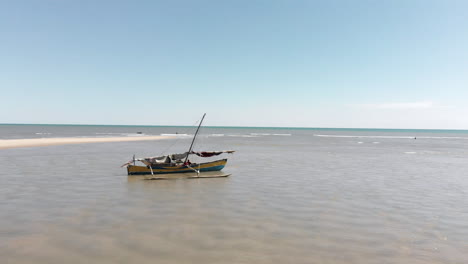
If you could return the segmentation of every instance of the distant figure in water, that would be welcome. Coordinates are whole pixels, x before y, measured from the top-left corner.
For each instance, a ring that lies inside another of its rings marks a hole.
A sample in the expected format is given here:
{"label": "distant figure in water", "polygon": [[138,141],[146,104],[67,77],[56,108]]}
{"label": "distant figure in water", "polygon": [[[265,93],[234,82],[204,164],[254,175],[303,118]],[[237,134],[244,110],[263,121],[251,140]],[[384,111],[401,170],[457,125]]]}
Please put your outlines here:
{"label": "distant figure in water", "polygon": [[416,140],[416,137],[413,138]]}
{"label": "distant figure in water", "polygon": [[177,135],[178,133],[179,132],[174,133]]}

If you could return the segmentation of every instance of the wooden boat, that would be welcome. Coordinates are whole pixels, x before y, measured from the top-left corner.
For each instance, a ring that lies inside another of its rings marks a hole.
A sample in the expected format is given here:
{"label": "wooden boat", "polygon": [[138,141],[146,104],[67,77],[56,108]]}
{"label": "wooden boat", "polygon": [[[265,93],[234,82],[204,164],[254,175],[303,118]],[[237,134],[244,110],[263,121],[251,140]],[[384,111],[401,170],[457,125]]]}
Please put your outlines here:
{"label": "wooden boat", "polygon": [[[188,173],[196,173],[198,177],[204,177],[199,174],[205,172],[221,171],[227,163],[227,159],[223,159],[201,163],[191,163],[188,159],[190,155],[196,155],[200,157],[211,157],[226,153],[231,153],[235,152],[231,150],[225,151],[210,151],[196,152],[192,150],[192,148],[199,130],[206,114],[204,114],[196,131],[192,140],[192,142],[188,151],[184,153],[167,155],[156,157],[152,157],[133,159],[121,166],[127,168],[128,175],[154,175]],[[219,174],[219,177],[224,177],[229,176],[228,174]],[[136,165],[137,160],[145,165]]]}
{"label": "wooden boat", "polygon": [[179,165],[175,163],[167,164],[155,164],[144,166],[128,165],[127,168],[128,175],[138,175],[159,174],[182,173],[197,172],[218,171],[222,170],[225,166],[227,162],[227,159],[218,160],[204,163],[194,163],[185,165],[181,164]]}

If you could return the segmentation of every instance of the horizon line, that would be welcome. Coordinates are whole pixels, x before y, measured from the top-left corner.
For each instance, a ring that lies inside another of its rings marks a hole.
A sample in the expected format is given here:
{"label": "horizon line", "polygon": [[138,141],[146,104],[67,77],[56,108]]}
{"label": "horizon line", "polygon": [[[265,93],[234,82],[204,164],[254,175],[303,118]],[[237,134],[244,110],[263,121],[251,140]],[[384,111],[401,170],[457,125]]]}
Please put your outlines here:
{"label": "horizon line", "polygon": [[[364,130],[368,130],[372,129],[377,130],[435,130],[458,131],[467,131],[468,129],[439,128],[390,128],[352,127],[291,127],[287,126],[283,127],[277,126],[202,126],[208,128],[247,128],[266,129],[270,128],[277,129],[347,129],[354,130],[352,129]],[[137,125],[99,124],[61,124],[39,123],[0,123],[0,125],[33,125],[56,126],[114,126],[137,127],[197,127],[197,125]]]}

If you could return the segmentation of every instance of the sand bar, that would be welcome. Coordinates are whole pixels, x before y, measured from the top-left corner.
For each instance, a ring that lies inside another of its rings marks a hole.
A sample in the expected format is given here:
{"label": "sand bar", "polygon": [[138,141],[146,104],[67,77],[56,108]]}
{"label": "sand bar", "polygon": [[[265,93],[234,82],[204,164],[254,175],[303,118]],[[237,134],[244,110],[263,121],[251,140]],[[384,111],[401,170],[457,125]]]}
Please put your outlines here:
{"label": "sand bar", "polygon": [[45,146],[60,145],[73,144],[96,143],[114,142],[137,141],[141,141],[158,140],[172,138],[174,138],[170,136],[139,136],[135,137],[99,137],[73,138],[69,137],[61,138],[45,138],[23,139],[14,139],[0,140],[0,149],[18,148],[25,147],[36,147]]}

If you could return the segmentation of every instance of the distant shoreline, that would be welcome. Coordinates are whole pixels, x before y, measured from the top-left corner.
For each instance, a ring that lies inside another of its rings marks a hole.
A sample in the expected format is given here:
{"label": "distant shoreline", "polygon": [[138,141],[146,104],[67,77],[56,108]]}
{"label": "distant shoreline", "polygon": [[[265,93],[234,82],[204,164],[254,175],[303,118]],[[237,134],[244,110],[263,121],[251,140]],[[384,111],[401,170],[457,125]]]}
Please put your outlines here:
{"label": "distant shoreline", "polygon": [[[468,133],[468,129],[446,128],[393,128],[351,127],[291,127],[287,126],[283,127],[272,126],[274,127],[266,126],[203,126],[204,128],[213,129],[258,129],[262,130],[266,129],[285,130],[307,130],[330,131],[370,131],[393,132],[422,132],[461,133]],[[198,126],[182,125],[127,125],[105,124],[40,124],[18,123],[0,123],[0,126],[39,126],[52,127],[56,126],[73,127],[115,127],[156,128],[195,128]]]}
{"label": "distant shoreline", "polygon": [[142,141],[157,140],[174,138],[170,136],[139,136],[137,137],[93,137],[75,138],[71,137],[51,138],[44,138],[22,139],[10,139],[0,140],[0,149],[22,148],[27,147],[34,147],[49,146],[60,145],[77,144],[98,143],[115,142],[138,141]]}

